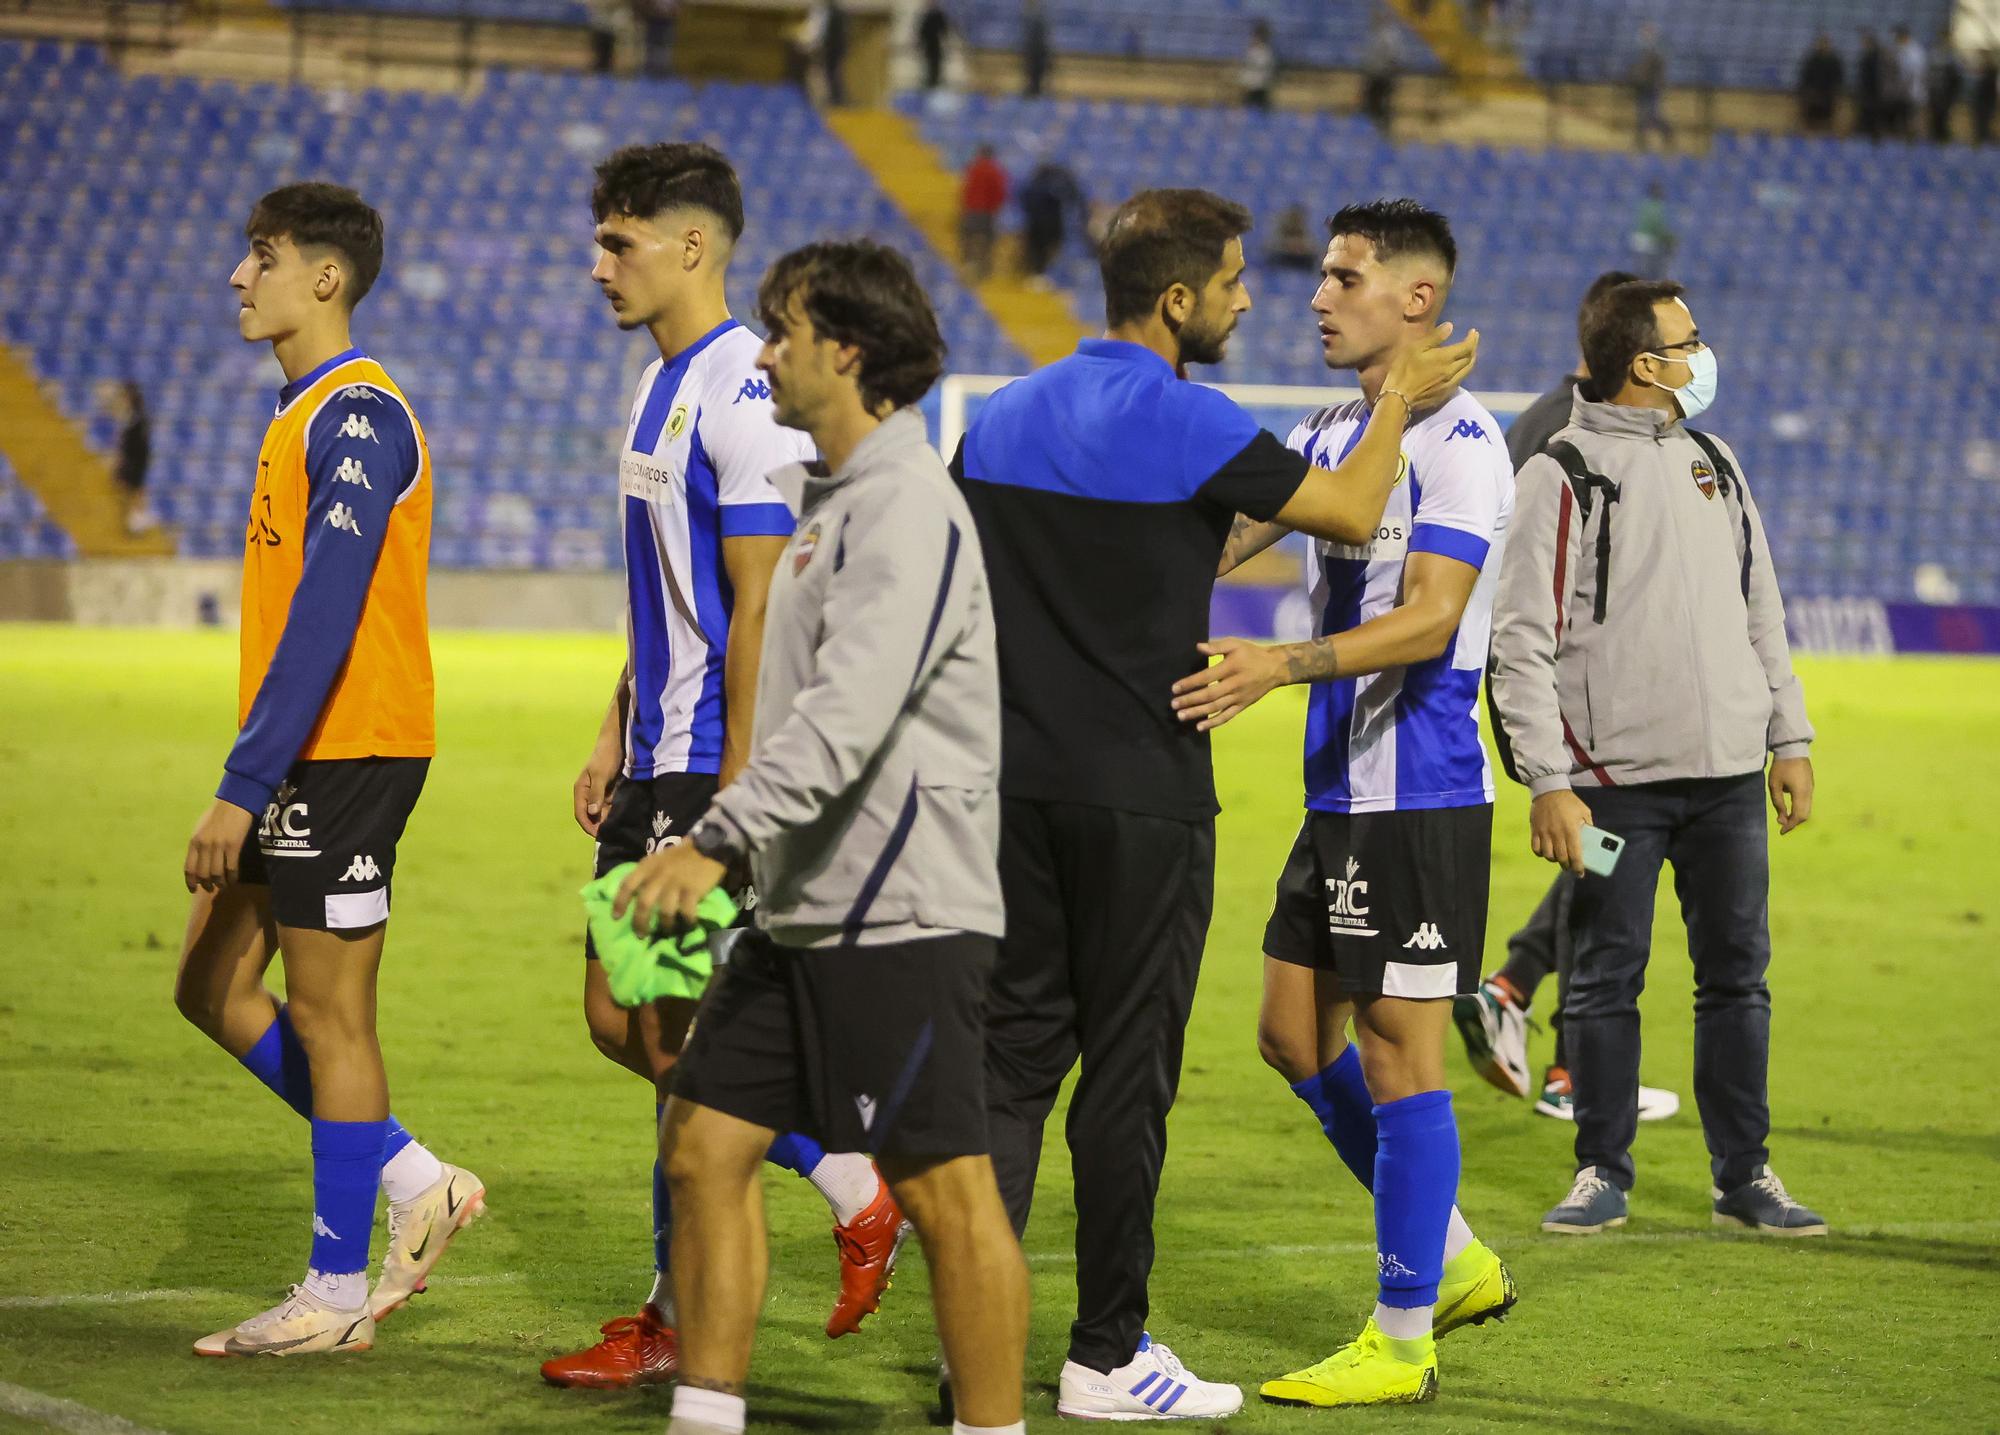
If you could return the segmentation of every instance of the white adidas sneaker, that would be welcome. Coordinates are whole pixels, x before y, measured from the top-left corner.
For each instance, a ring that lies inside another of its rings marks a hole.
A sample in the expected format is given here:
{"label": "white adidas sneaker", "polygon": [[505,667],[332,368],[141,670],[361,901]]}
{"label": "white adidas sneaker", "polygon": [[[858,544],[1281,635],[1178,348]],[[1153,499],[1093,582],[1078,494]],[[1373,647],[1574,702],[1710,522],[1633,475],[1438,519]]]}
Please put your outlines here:
{"label": "white adidas sneaker", "polygon": [[329,1305],[300,1285],[294,1285],[283,1303],[194,1343],[194,1353],[204,1356],[287,1356],[314,1353],[341,1353],[365,1351],[372,1347],[376,1321],[366,1307],[345,1311]]}
{"label": "white adidas sneaker", "polygon": [[408,1202],[388,1204],[389,1236],[379,1278],[369,1297],[369,1311],[377,1321],[405,1305],[414,1294],[425,1289],[427,1279],[455,1236],[485,1213],[484,1186],[476,1174],[442,1162],[443,1175],[432,1186]]}
{"label": "white adidas sneaker", "polygon": [[1215,1418],[1231,1415],[1242,1407],[1242,1391],[1235,1385],[1201,1381],[1189,1372],[1168,1347],[1151,1341],[1150,1336],[1142,1333],[1138,1350],[1131,1362],[1110,1373],[1095,1372],[1072,1361],[1065,1362],[1059,1381],[1058,1415],[1072,1419],[1127,1421]]}

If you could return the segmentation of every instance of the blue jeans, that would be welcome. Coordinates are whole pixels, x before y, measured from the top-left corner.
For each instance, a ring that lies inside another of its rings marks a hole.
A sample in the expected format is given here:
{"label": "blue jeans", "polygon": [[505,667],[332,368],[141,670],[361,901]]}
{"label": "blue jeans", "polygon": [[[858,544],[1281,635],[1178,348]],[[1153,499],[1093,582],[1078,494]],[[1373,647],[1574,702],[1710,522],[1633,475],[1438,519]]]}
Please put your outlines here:
{"label": "blue jeans", "polygon": [[1597,1166],[1616,1185],[1629,1191],[1635,1178],[1630,1149],[1636,1134],[1640,1039],[1639,1000],[1650,950],[1657,883],[1663,861],[1672,865],[1695,974],[1694,1090],[1717,1188],[1727,1191],[1743,1184],[1767,1161],[1769,1024],[1768,834],[1762,772],[1732,778],[1684,780],[1580,791],[1598,827],[1624,838],[1625,845],[1612,877],[1585,876],[1577,882],[1569,923],[1575,961],[1564,1006],[1565,1038],[1571,1064],[1578,1167]]}

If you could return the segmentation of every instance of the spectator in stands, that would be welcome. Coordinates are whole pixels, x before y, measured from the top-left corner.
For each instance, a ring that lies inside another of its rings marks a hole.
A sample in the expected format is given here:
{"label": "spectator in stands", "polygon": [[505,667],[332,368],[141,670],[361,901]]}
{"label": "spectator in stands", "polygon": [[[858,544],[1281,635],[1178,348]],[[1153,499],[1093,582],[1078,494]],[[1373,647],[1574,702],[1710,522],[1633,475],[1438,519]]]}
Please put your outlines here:
{"label": "spectator in stands", "polygon": [[1260,18],[1254,25],[1248,48],[1239,67],[1238,78],[1243,103],[1250,109],[1270,110],[1278,71],[1278,63],[1269,22]]}
{"label": "spectator in stands", "polygon": [[587,0],[588,22],[593,72],[600,74],[610,73],[613,68],[618,34],[623,18],[626,0]]}
{"label": "spectator in stands", "polygon": [[960,237],[960,258],[974,283],[984,280],[990,273],[998,217],[1006,202],[1008,187],[1007,175],[998,162],[990,145],[981,144],[964,173],[961,194]]}
{"label": "spectator in stands", "polygon": [[1932,53],[1927,80],[1928,137],[1935,143],[1948,143],[1952,138],[1953,114],[1963,94],[1965,77],[1947,31],[1939,39]]}
{"label": "spectator in stands", "polygon": [[1065,245],[1071,215],[1083,215],[1087,209],[1084,193],[1072,172],[1058,161],[1043,159],[1020,189],[1018,198],[1023,220],[1023,266],[1031,280],[1045,282],[1045,274]]}
{"label": "spectator in stands", "polygon": [[1663,146],[1672,144],[1672,130],[1664,114],[1664,99],[1667,82],[1667,63],[1658,28],[1649,22],[1640,29],[1639,51],[1628,75],[1635,102],[1635,138],[1640,149],[1649,148],[1655,136]]}
{"label": "spectator in stands", "polygon": [[1996,110],[2000,110],[2000,50],[1990,49],[1985,52],[1973,79],[1970,98],[1971,136],[1974,143],[1984,145],[1992,142]]}
{"label": "spectator in stands", "polygon": [[1639,271],[1649,277],[1662,276],[1670,271],[1677,244],[1677,237],[1668,219],[1662,186],[1656,182],[1649,184],[1646,197],[1639,206],[1630,240]]}
{"label": "spectator in stands", "polygon": [[947,42],[952,32],[952,24],[941,0],[927,0],[917,25],[917,39],[923,67],[923,87],[926,92],[935,91],[942,85]]}
{"label": "spectator in stands", "polygon": [[1889,59],[1874,32],[1863,30],[1854,81],[1854,132],[1868,139],[1879,138],[1887,126],[1889,102]]}
{"label": "spectator in stands", "polygon": [[822,71],[826,104],[835,107],[844,106],[847,101],[844,72],[848,41],[848,29],[846,12],[838,0],[815,0],[813,14],[818,18],[815,54]]}
{"label": "spectator in stands", "polygon": [[643,39],[643,68],[646,75],[660,77],[671,72],[671,55],[678,10],[678,0],[634,0],[634,7],[641,24]]}
{"label": "spectator in stands", "polygon": [[1809,133],[1830,133],[1833,129],[1838,100],[1845,83],[1844,64],[1828,33],[1822,32],[1801,64],[1797,84],[1797,92],[1801,128]]}
{"label": "spectator in stands", "polygon": [[150,460],[150,423],[142,389],[136,382],[125,380],[105,384],[101,391],[101,401],[108,414],[119,426],[114,474],[124,502],[124,522],[127,533],[136,536],[157,527],[157,520],[146,500],[145,489]]}
{"label": "spectator in stands", "polygon": [[1282,211],[1275,225],[1267,254],[1268,262],[1279,267],[1316,272],[1320,269],[1324,247],[1312,232],[1305,208],[1302,204],[1293,204]]}
{"label": "spectator in stands", "polygon": [[1924,49],[1907,26],[1898,26],[1895,31],[1886,114],[1886,129],[1892,136],[1908,139],[1916,138],[1918,121],[1926,102],[1928,82],[1928,64]]}
{"label": "spectator in stands", "polygon": [[1373,19],[1363,67],[1362,110],[1386,136],[1392,125],[1394,92],[1402,67],[1400,35],[1393,19],[1379,10]]}
{"label": "spectator in stands", "polygon": [[1021,54],[1023,70],[1023,94],[1028,97],[1039,97],[1044,93],[1051,68],[1052,52],[1048,25],[1039,0],[1024,0],[1022,24]]}

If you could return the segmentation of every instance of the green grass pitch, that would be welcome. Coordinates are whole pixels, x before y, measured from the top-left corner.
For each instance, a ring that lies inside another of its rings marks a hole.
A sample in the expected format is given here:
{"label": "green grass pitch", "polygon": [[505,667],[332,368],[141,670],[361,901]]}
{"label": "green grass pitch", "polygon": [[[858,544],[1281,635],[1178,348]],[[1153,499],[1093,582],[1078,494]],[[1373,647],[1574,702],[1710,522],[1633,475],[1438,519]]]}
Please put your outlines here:
{"label": "green grass pitch", "polygon": [[[617,645],[601,638],[442,635],[437,641],[441,751],[404,848],[380,1006],[396,1111],[425,1141],[485,1176],[492,1209],[368,1355],[343,1359],[198,1361],[189,1340],[262,1308],[301,1272],[308,1245],[309,1161],[298,1120],[176,1016],[169,995],[186,903],[178,865],[231,733],[233,636],[6,627],[0,647],[0,1413],[32,1389],[167,1432],[660,1431],[669,1394],[557,1392],[535,1368],[639,1303],[647,1283],[651,1094],[592,1050],[580,1015],[579,901],[590,849],[570,820],[568,791],[617,668]],[[1422,1409],[1314,1414],[1249,1405],[1229,1429],[1725,1432],[2000,1429],[2000,1116],[1992,1077],[2000,926],[2000,664],[1821,660],[1803,665],[1819,739],[1819,815],[1776,847],[1774,1165],[1835,1227],[1830,1240],[1780,1243],[1711,1231],[1705,1158],[1694,1111],[1641,1131],[1630,1228],[1594,1241],[1541,1236],[1537,1219],[1567,1186],[1570,1131],[1474,1082],[1454,1049],[1468,1218],[1517,1272],[1524,1298],[1512,1319],[1444,1342],[1440,1400]],[[1205,1376],[1250,1384],[1324,1356],[1357,1330],[1372,1301],[1370,1208],[1296,1101],[1253,1051],[1259,939],[1273,877],[1297,823],[1302,695],[1288,690],[1220,734],[1219,896],[1161,1195],[1151,1328]],[[836,1272],[822,1202],[781,1172],[768,1180],[774,1273],[751,1384],[754,1422],[777,1429],[923,1430],[933,1351],[924,1263],[913,1255],[880,1316],[838,1344],[820,1334]],[[1048,1429],[1073,1293],[1066,1161],[1055,1130],[1028,1245],[1034,1276],[1029,1423]],[[1666,885],[1645,1025],[1645,1078],[1690,1094],[1690,976]],[[1528,854],[1522,796],[1504,790],[1498,815],[1489,964],[1551,873]]]}

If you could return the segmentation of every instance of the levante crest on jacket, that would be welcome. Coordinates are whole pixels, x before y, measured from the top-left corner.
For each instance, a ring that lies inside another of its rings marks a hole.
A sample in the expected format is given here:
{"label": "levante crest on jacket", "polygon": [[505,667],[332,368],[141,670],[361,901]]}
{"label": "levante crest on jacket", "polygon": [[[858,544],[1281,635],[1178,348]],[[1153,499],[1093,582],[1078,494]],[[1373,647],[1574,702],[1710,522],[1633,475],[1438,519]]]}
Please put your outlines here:
{"label": "levante crest on jacket", "polygon": [[1705,459],[1695,459],[1691,465],[1691,475],[1705,498],[1712,500],[1716,494],[1717,486],[1714,470]]}

